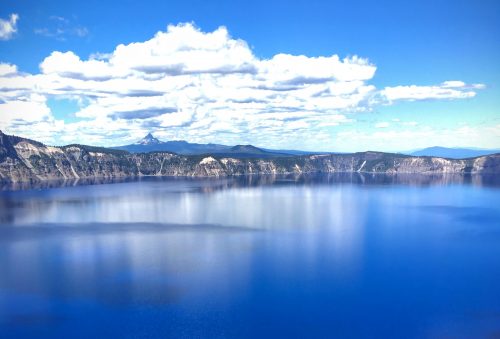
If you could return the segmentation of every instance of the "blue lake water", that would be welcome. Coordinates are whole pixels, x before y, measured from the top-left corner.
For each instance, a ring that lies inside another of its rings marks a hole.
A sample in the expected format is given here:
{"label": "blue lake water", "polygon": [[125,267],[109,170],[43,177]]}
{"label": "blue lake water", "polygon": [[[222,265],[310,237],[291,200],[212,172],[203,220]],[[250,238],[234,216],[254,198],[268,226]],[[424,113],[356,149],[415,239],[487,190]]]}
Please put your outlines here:
{"label": "blue lake water", "polygon": [[496,177],[458,177],[337,175],[306,177],[250,177],[215,179],[152,178],[111,183],[47,183],[30,187],[3,186],[0,195],[0,338],[46,337],[55,338],[219,337],[236,338],[285,337],[316,338],[492,338],[500,336],[500,186]]}

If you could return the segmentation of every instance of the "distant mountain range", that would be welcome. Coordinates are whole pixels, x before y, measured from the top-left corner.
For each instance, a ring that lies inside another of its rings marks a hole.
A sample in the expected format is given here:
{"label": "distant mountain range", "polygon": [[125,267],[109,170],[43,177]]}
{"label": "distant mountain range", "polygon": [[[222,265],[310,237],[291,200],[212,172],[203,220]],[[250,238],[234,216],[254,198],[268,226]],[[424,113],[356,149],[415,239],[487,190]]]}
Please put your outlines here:
{"label": "distant mountain range", "polygon": [[485,149],[463,148],[450,148],[435,146],[433,147],[425,148],[417,151],[409,152],[402,152],[405,154],[416,156],[426,156],[456,159],[472,158],[491,154],[500,153],[500,149]]}
{"label": "distant mountain range", "polygon": [[182,155],[191,155],[214,154],[219,156],[223,156],[237,158],[254,158],[252,157],[264,158],[280,156],[287,156],[313,154],[310,152],[291,150],[279,150],[263,149],[250,145],[242,145],[230,146],[219,144],[206,144],[190,143],[184,140],[166,141],[161,141],[155,137],[149,132],[144,138],[133,144],[115,147],[112,149],[123,150],[133,153],[164,152],[171,152]]}
{"label": "distant mountain range", "polygon": [[[260,148],[250,145],[241,145],[231,146],[219,144],[206,144],[190,143],[183,140],[167,141],[165,142],[158,139],[149,132],[144,138],[133,144],[116,147],[113,149],[124,150],[132,153],[165,152],[171,152],[182,155],[193,155],[212,154],[222,156],[237,158],[266,158],[280,156],[289,156],[319,154],[340,154],[337,152],[313,152],[294,150],[279,150]],[[491,154],[500,153],[500,149],[491,150],[485,149],[463,148],[449,148],[436,146],[415,151],[401,152],[403,154],[415,156],[425,156],[455,159],[460,159],[477,157]]]}

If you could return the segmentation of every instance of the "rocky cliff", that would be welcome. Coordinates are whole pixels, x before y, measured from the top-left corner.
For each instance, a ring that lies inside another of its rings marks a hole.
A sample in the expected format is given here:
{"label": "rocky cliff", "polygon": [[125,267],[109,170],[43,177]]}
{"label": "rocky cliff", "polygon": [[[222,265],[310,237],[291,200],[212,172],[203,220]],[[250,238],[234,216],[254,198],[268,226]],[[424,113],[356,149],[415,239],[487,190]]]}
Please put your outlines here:
{"label": "rocky cliff", "polygon": [[500,154],[460,160],[431,157],[418,157],[378,152],[367,152],[348,154],[310,155],[286,157],[237,159],[213,155],[197,156],[183,156],[165,152],[139,153],[133,154],[123,151],[80,145],[71,145],[60,147],[47,146],[35,141],[15,136],[7,136],[0,131],[0,180],[7,182],[20,182],[52,179],[111,178],[141,176],[219,176],[252,174],[327,173],[358,172],[381,173],[429,173],[433,174],[446,173],[500,173]]}

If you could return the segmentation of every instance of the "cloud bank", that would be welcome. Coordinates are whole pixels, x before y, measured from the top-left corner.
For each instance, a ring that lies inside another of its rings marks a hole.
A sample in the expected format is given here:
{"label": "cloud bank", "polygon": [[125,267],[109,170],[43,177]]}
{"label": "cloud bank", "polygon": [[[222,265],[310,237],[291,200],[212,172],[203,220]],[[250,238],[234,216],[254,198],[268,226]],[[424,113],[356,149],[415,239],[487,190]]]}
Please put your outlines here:
{"label": "cloud bank", "polygon": [[[0,128],[13,133],[31,136],[49,143],[80,142],[99,144],[122,144],[136,140],[151,130],[163,139],[184,139],[201,142],[238,143],[249,142],[267,147],[291,145],[321,145],[332,140],[331,127],[354,122],[357,113],[370,112],[376,107],[404,100],[461,99],[473,97],[483,85],[469,85],[459,81],[448,81],[432,86],[400,86],[378,89],[369,83],[377,69],[368,59],[356,56],[341,58],[337,55],[313,57],[301,55],[278,54],[269,59],[258,58],[245,41],[231,37],[225,26],[205,33],[190,23],[168,26],[167,31],[161,31],[148,41],[119,45],[109,54],[95,54],[85,60],[72,51],[62,52],[54,51],[41,62],[39,74],[20,73],[15,65],[0,64]],[[77,102],[79,107],[71,121],[55,117],[48,104],[48,100],[62,98]]]}

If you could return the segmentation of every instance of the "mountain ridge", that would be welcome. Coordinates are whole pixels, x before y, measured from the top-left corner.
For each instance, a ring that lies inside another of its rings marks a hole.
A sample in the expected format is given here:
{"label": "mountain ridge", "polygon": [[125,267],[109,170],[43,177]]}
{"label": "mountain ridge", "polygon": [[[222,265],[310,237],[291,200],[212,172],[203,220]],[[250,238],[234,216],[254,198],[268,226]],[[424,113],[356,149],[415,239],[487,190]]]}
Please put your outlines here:
{"label": "mountain ridge", "polygon": [[[249,156],[255,157],[259,155],[270,157],[277,155],[284,156],[303,154],[312,154],[312,152],[307,152],[291,150],[276,150],[260,148],[252,145],[239,145],[231,146],[220,144],[211,143],[205,144],[191,143],[184,140],[178,140],[162,141],[155,137],[154,137],[151,132],[135,143],[127,145],[111,147],[115,149],[125,150],[134,153],[142,153],[162,151],[173,152],[177,154],[186,155],[217,154],[227,156],[231,155],[239,158]],[[246,150],[242,150],[241,146],[248,146]],[[253,152],[248,150],[253,146]]]}
{"label": "mountain ridge", "polygon": [[[204,144],[193,143],[183,140],[162,141],[155,137],[150,131],[147,135],[135,143],[122,146],[111,147],[111,148],[125,150],[134,153],[143,153],[161,151],[172,152],[183,155],[220,154],[225,156],[244,157],[253,152],[240,152],[234,147],[243,145],[230,146],[221,144],[210,143]],[[453,159],[471,158],[491,154],[499,153],[500,149],[480,149],[461,147],[454,148],[438,146],[434,146],[416,150],[397,152],[398,153],[407,155],[437,157]],[[286,156],[295,155],[334,154],[349,153],[341,152],[323,152],[307,151],[284,149],[273,149],[258,147],[252,145],[248,145],[256,148],[253,157],[257,157],[262,154],[262,151],[269,153],[263,156],[271,157],[274,155]]]}
{"label": "mountain ridge", "polygon": [[[0,180],[6,182],[19,182],[58,179],[103,178],[115,178],[149,176],[224,176],[256,174],[349,173],[359,172],[368,173],[386,173],[390,174],[407,173],[427,173],[432,174],[455,173],[500,173],[500,154],[458,160],[429,157],[416,157],[408,155],[370,151],[347,154],[319,154],[311,155],[237,158],[214,154],[192,155],[181,155],[170,152],[130,153],[126,151],[108,148],[74,144],[58,147],[45,145],[39,142],[21,137],[4,135],[0,130]],[[248,149],[248,145],[240,145],[239,151]]]}

